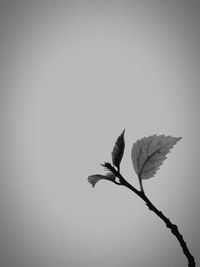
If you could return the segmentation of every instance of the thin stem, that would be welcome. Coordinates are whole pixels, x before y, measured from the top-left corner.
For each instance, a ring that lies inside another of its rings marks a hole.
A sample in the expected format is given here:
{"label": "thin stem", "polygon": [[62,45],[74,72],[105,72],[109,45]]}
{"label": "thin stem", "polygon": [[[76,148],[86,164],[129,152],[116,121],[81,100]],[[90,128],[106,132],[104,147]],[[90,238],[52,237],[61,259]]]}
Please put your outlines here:
{"label": "thin stem", "polygon": [[158,210],[142,191],[140,192],[135,190],[135,188],[131,185],[123,178],[123,179],[121,182],[121,184],[125,186],[138,195],[145,202],[149,209],[150,210],[154,212],[159,218],[165,222],[167,228],[169,228],[174,236],[176,237],[179,242],[179,243],[182,248],[183,252],[187,258],[189,267],[195,267],[195,260],[191,253],[190,252],[185,241],[184,241],[183,237],[180,233],[178,227],[169,220],[162,212]]}
{"label": "thin stem", "polygon": [[178,227],[174,224],[160,211],[159,211],[147,197],[142,189],[144,188],[142,187],[141,186],[141,191],[138,190],[125,180],[121,174],[117,171],[110,165],[111,166],[107,166],[110,170],[111,171],[118,177],[120,181],[120,185],[122,185],[128,188],[136,194],[145,202],[149,209],[150,210],[156,214],[166,225],[166,227],[170,229],[172,233],[177,239],[182,249],[184,254],[186,257],[188,261],[188,267],[195,267],[195,260],[191,253],[190,252],[185,241],[183,237],[180,233]]}

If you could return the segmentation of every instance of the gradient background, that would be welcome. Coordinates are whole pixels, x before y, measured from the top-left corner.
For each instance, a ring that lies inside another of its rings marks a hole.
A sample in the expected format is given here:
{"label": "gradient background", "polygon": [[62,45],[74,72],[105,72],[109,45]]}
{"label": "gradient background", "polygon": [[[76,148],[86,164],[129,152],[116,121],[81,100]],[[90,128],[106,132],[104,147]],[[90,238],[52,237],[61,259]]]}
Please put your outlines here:
{"label": "gradient background", "polygon": [[176,240],[165,226],[132,192],[106,181],[100,181],[93,191],[87,180],[88,175],[104,172],[99,164],[109,159],[116,137],[126,128],[125,138],[126,148],[121,168],[122,173],[134,185],[138,188],[138,182],[133,170],[130,155],[132,144],[139,138],[156,133],[184,137],[173,150],[155,177],[143,183],[147,195],[179,228],[198,264],[200,243],[199,228],[200,220],[199,209],[200,199],[199,195],[200,181],[199,172],[200,124],[199,120],[200,48],[200,1],[22,1],[1,1],[1,14],[0,18],[1,46],[0,50],[2,67],[1,76],[1,170],[0,203],[1,267],[123,267],[187,266],[187,261]]}

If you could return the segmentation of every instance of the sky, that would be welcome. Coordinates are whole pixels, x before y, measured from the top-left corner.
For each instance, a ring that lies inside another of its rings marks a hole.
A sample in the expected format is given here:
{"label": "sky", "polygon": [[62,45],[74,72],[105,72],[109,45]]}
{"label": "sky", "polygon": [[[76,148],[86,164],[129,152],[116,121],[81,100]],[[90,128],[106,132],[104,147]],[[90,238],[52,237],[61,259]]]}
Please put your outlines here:
{"label": "sky", "polygon": [[93,189],[87,180],[88,175],[105,173],[100,164],[106,161],[111,161],[111,152],[117,137],[125,130],[125,152],[121,165],[121,174],[138,189],[138,181],[131,162],[131,149],[134,142],[143,137],[155,134],[162,134],[183,137],[173,149],[156,175],[143,183],[146,194],[155,205],[178,226],[197,262],[200,263],[199,206],[200,202],[199,191],[199,143],[200,125],[199,118],[200,48],[200,5],[197,1],[22,1],[1,1],[0,29],[2,38],[0,51],[2,64],[0,97],[1,121],[1,163],[0,178],[1,186],[0,225],[1,267],[103,267],[187,266],[187,261],[177,241],[161,220],[151,212],[141,200],[129,190],[107,181],[100,181]]}

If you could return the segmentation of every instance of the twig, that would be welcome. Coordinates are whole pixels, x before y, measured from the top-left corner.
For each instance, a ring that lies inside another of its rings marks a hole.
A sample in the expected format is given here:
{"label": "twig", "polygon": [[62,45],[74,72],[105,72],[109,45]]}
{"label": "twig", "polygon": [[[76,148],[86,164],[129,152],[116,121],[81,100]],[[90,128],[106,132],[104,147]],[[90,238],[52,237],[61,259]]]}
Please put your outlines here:
{"label": "twig", "polygon": [[172,233],[177,239],[179,243],[182,248],[183,252],[186,257],[188,261],[188,267],[195,267],[195,260],[191,253],[190,252],[185,241],[184,240],[183,236],[180,233],[178,227],[169,220],[162,212],[158,210],[148,198],[145,194],[143,190],[140,191],[138,190],[124,179],[122,175],[110,164],[110,167],[108,164],[107,168],[109,168],[111,172],[112,172],[119,178],[120,184],[128,188],[133,192],[139,196],[146,204],[148,206],[149,210],[153,211],[166,225],[166,227],[170,229]]}

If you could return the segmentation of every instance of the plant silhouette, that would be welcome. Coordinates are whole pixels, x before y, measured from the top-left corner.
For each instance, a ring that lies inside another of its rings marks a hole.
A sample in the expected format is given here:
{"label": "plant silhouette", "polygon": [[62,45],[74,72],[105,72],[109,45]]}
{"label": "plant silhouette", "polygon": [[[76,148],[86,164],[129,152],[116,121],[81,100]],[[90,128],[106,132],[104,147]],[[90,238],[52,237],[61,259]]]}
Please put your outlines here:
{"label": "plant silhouette", "polygon": [[140,188],[140,190],[137,189],[128,182],[122,175],[120,171],[120,164],[124,153],[125,145],[124,137],[125,129],[119,137],[118,137],[111,154],[112,156],[112,164],[108,162],[101,164],[107,172],[105,175],[98,174],[90,175],[88,178],[89,183],[94,187],[98,181],[103,179],[108,180],[118,185],[127,187],[129,189],[142,199],[151,211],[155,213],[166,225],[166,227],[170,229],[172,233],[177,239],[188,261],[188,267],[195,267],[195,260],[190,252],[186,243],[183,237],[180,233],[178,227],[174,224],[160,211],[156,208],[146,195],[142,184],[143,180],[152,178],[156,173],[159,168],[163,163],[166,158],[166,154],[170,152],[170,149],[182,138],[180,137],[176,138],[176,137],[161,135],[154,135],[142,138],[132,145],[131,157],[134,169],[138,177]]}

